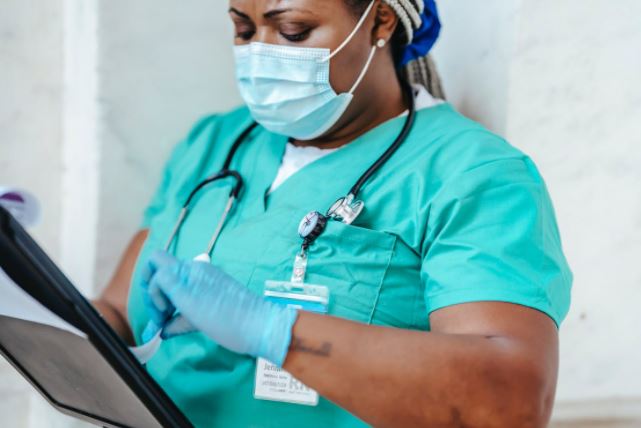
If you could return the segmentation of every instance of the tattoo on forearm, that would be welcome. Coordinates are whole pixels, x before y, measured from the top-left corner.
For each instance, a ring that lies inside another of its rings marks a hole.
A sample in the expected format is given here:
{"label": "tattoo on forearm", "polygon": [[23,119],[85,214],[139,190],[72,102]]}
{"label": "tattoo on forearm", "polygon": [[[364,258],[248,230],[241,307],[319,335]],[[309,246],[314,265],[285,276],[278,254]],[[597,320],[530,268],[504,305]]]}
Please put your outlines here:
{"label": "tattoo on forearm", "polygon": [[294,337],[291,344],[290,348],[291,350],[300,352],[307,353],[321,357],[329,357],[331,353],[332,345],[330,342],[323,342],[319,347],[307,344],[303,339]]}

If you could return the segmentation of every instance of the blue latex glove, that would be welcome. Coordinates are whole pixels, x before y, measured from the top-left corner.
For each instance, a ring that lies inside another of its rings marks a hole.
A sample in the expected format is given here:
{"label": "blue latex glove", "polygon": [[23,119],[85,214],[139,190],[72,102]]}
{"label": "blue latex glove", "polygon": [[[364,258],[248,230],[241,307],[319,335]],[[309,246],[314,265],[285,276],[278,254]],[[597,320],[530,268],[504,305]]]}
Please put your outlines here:
{"label": "blue latex glove", "polygon": [[264,358],[280,366],[283,364],[291,341],[292,329],[297,317],[297,310],[284,305],[271,302],[252,292],[219,269],[207,263],[192,261],[180,261],[165,252],[156,252],[150,258],[142,276],[145,303],[151,319],[142,339],[153,337],[158,330],[162,328],[162,337],[167,338],[196,331],[201,331],[220,345],[234,352]]}

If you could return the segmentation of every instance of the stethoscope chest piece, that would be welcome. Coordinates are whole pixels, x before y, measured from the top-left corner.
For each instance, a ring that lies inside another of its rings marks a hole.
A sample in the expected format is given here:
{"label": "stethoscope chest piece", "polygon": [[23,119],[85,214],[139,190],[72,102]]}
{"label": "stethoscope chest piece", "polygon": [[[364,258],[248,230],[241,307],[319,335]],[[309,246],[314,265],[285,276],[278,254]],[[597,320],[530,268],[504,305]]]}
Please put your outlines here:
{"label": "stethoscope chest piece", "polygon": [[303,240],[303,252],[324,232],[327,226],[327,222],[331,219],[342,222],[349,225],[353,223],[362,212],[365,206],[361,200],[354,201],[354,196],[351,194],[346,197],[341,198],[335,202],[325,216],[316,210],[309,213],[301,220],[298,230],[299,235]]}
{"label": "stethoscope chest piece", "polygon": [[337,200],[327,212],[327,217],[329,217],[342,222],[350,226],[355,221],[365,208],[364,202],[360,200],[354,200],[354,195],[350,194]]}
{"label": "stethoscope chest piece", "polygon": [[205,263],[210,264],[212,260],[210,254],[206,253],[204,253],[197,255],[193,260],[197,262],[201,262]]}

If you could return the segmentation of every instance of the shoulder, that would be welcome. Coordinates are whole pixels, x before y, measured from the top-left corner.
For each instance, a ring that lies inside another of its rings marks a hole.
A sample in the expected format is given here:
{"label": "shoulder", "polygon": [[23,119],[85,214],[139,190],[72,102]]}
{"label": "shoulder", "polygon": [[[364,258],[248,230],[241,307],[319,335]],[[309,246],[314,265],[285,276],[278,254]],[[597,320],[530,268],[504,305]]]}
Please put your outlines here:
{"label": "shoulder", "polygon": [[543,182],[535,165],[529,156],[498,135],[490,131],[482,125],[460,114],[450,104],[446,103],[435,107],[418,111],[415,126],[412,132],[412,144],[408,145],[407,159],[413,159],[413,163],[427,174],[427,179],[432,182],[445,183],[463,176],[472,178],[476,176],[494,177],[496,179]]}
{"label": "shoulder", "polygon": [[233,140],[253,121],[246,107],[240,107],[228,112],[205,115],[196,121],[181,142],[174,146],[169,162],[173,168],[185,163],[192,165],[199,164],[207,165],[213,162],[233,144]]}
{"label": "shoulder", "polygon": [[179,185],[185,183],[193,183],[220,167],[229,149],[237,137],[252,121],[248,111],[244,106],[225,113],[207,115],[196,121],[183,140],[174,147],[164,169],[164,179],[168,185]]}
{"label": "shoulder", "polygon": [[483,301],[504,301],[534,308],[548,314],[559,326],[569,307],[572,274],[564,256],[553,205],[544,181],[530,157],[481,125],[462,116],[450,106],[424,110],[416,126],[414,146],[423,146],[424,154],[416,165],[428,182],[419,187],[422,206],[417,246],[423,257],[423,276],[425,283],[425,301],[429,312],[456,304]]}
{"label": "shoulder", "polygon": [[216,136],[225,137],[225,135],[233,133],[243,129],[250,124],[252,120],[247,107],[242,106],[224,113],[219,113],[206,115],[195,122],[184,141],[189,145],[193,145],[202,139],[211,140],[211,137]]}

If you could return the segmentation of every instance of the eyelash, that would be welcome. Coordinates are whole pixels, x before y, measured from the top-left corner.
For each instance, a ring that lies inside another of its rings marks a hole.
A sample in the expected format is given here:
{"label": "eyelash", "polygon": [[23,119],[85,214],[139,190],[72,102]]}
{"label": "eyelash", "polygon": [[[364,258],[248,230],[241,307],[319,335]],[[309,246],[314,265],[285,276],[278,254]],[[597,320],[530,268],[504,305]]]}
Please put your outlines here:
{"label": "eyelash", "polygon": [[250,31],[240,32],[236,34],[236,37],[241,39],[245,41],[248,41],[254,36],[255,32],[254,30]]}
{"label": "eyelash", "polygon": [[307,38],[311,31],[311,29],[308,29],[304,31],[296,34],[286,34],[281,32],[281,35],[286,39],[291,42],[301,42],[305,40]]}
{"label": "eyelash", "polygon": [[[280,33],[280,35],[291,42],[296,43],[301,42],[306,39],[309,34],[312,30],[310,29],[297,34],[290,34]],[[249,41],[257,33],[254,31],[244,31],[241,33],[236,33],[236,37],[245,41]]]}
{"label": "eyelash", "polygon": [[[291,42],[295,43],[304,41],[307,38],[311,31],[311,29],[309,29],[297,34],[290,34],[280,33],[284,38]],[[240,32],[236,34],[236,37],[241,39],[245,41],[249,41],[255,34],[255,31],[246,31],[244,32]]]}

